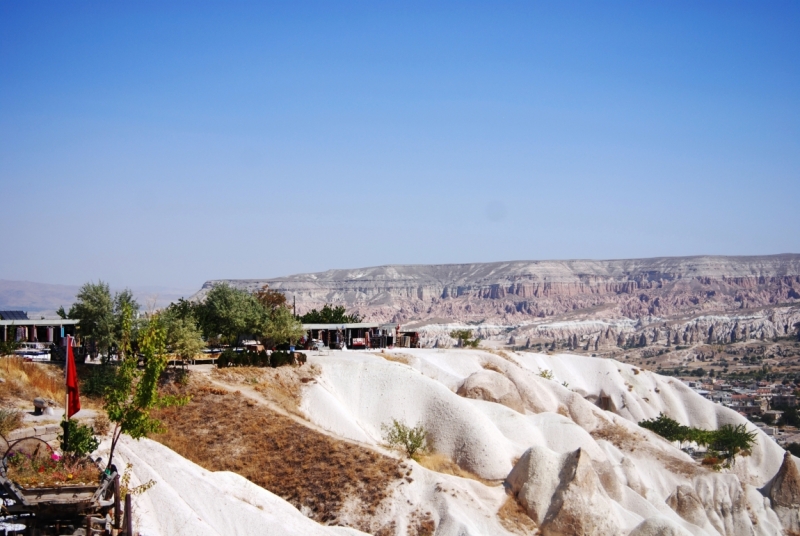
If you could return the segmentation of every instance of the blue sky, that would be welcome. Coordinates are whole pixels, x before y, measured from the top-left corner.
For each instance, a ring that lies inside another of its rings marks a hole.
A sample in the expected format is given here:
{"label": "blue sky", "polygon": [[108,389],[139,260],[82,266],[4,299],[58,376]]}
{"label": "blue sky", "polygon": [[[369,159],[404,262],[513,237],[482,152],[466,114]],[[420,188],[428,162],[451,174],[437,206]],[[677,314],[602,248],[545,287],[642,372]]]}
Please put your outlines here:
{"label": "blue sky", "polygon": [[206,279],[270,277],[300,272],[395,263],[456,263],[522,259],[615,258],[709,254],[770,254],[800,250],[800,2],[553,2],[549,3],[229,2],[4,2],[0,3],[0,134],[1,278],[72,284],[103,278],[115,287],[150,285],[196,288]]}

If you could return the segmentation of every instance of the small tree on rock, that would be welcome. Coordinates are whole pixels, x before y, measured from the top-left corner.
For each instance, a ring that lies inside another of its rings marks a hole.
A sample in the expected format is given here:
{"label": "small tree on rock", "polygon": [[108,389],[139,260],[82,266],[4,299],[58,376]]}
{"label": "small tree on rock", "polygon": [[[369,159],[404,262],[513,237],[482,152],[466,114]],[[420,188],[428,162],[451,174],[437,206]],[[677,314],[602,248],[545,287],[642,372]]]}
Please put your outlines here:
{"label": "small tree on rock", "polygon": [[187,404],[189,397],[163,396],[158,393],[158,380],[167,366],[166,347],[166,331],[162,322],[158,315],[153,316],[141,331],[138,343],[138,347],[144,358],[144,369],[138,369],[138,357],[131,349],[132,308],[125,304],[121,315],[122,334],[120,344],[120,363],[112,383],[106,388],[104,406],[110,421],[114,423],[108,465],[111,465],[116,446],[122,434],[126,433],[136,440],[149,434],[163,431],[162,422],[150,416],[153,409]]}
{"label": "small tree on rock", "polygon": [[479,342],[479,338],[472,339],[472,330],[452,330],[449,335],[452,338],[457,340],[460,347],[468,347],[477,348]]}
{"label": "small tree on rock", "polygon": [[392,425],[382,425],[382,432],[387,443],[393,447],[400,447],[404,449],[409,457],[413,457],[418,451],[424,451],[427,446],[427,432],[421,424],[411,428],[404,423],[393,418]]}

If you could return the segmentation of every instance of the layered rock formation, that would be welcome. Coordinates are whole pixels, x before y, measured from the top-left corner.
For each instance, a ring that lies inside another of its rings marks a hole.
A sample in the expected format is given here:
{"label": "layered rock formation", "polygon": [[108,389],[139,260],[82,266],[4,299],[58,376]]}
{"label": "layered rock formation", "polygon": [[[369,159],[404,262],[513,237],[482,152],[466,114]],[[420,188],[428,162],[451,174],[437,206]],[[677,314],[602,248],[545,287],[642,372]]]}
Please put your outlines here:
{"label": "layered rock formation", "polygon": [[[588,351],[611,346],[640,346],[660,343],[682,345],[780,337],[793,334],[800,319],[800,254],[750,257],[707,256],[621,260],[527,261],[476,264],[388,266],[297,275],[272,279],[207,281],[195,297],[200,300],[211,287],[222,282],[253,291],[265,285],[285,293],[290,300],[296,300],[299,314],[328,303],[341,304],[371,320],[404,323],[415,320],[429,320],[441,324],[461,322],[498,326],[497,335],[511,326],[517,329],[510,343],[521,346],[537,340],[567,341]],[[427,343],[444,342],[429,337]]]}

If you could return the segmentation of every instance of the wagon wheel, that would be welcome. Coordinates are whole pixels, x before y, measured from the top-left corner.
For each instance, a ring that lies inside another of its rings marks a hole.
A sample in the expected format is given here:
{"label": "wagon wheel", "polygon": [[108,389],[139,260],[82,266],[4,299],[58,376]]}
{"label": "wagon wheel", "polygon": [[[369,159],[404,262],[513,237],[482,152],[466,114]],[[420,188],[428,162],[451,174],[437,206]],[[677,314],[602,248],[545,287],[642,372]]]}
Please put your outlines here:
{"label": "wagon wheel", "polygon": [[7,458],[10,453],[21,453],[33,459],[50,459],[53,453],[52,447],[44,441],[38,438],[32,437],[28,437],[13,442],[5,449],[3,459]]}

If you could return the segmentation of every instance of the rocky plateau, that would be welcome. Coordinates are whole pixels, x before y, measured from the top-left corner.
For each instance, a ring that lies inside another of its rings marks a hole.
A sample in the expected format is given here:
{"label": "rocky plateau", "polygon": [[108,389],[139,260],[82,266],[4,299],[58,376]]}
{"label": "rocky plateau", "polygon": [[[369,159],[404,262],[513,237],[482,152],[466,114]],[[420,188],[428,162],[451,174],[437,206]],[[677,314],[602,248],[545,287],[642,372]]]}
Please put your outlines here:
{"label": "rocky plateau", "polygon": [[265,285],[285,293],[301,313],[328,303],[342,305],[372,321],[394,322],[421,331],[424,345],[445,347],[453,343],[448,334],[456,325],[473,329],[480,338],[518,347],[553,345],[596,352],[623,347],[671,346],[676,347],[793,337],[800,328],[800,254],[783,254],[767,256],[706,256],[616,260],[525,261],[443,265],[395,265],[294,275],[280,278],[243,280],[215,280],[206,282],[194,298],[201,299],[210,288],[223,282],[252,291]]}

